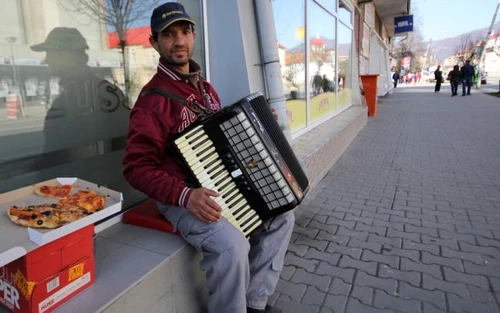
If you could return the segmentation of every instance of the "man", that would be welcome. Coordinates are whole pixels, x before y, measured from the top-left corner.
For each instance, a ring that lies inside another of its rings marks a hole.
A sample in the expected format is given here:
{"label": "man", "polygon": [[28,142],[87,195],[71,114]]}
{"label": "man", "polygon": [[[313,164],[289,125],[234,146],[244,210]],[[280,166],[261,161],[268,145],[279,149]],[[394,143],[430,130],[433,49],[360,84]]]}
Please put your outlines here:
{"label": "man", "polygon": [[[186,241],[203,253],[201,268],[205,271],[209,294],[208,313],[232,313],[281,312],[281,310],[266,305],[268,298],[273,292],[278,281],[284,258],[294,225],[294,217],[292,212],[285,213],[255,230],[248,241],[242,233],[221,216],[221,209],[214,199],[220,194],[205,188],[193,188],[193,180],[187,169],[180,164],[172,145],[173,138],[198,118],[182,104],[157,94],[143,94],[138,99],[131,113],[126,151],[124,159],[124,175],[131,185],[157,201],[159,210],[181,234]],[[181,4],[169,2],[157,7],[152,14],[150,43],[160,55],[157,73],[142,89],[156,88],[166,90],[191,102],[196,101],[212,111],[220,110],[220,99],[213,87],[201,75],[200,66],[191,59],[195,38],[194,23]]]}
{"label": "man", "polygon": [[443,77],[441,68],[438,64],[437,68],[434,73],[435,79],[435,92],[440,92],[440,88],[443,81]]}
{"label": "man", "polygon": [[395,71],[392,76],[394,87],[395,88],[397,88],[397,85],[400,79],[400,77],[399,72]]}
{"label": "man", "polygon": [[31,169],[38,170],[84,159],[116,150],[123,149],[130,110],[123,92],[116,86],[104,79],[95,75],[92,70],[87,64],[89,57],[86,51],[89,47],[85,38],[76,28],[58,27],[51,30],[44,42],[31,46],[32,51],[45,52],[45,62],[48,66],[51,78],[58,79],[58,94],[47,97],[50,105],[44,122],[44,154],[38,157]]}
{"label": "man", "polygon": [[472,81],[475,76],[474,66],[470,65],[470,60],[466,60],[464,65],[462,66],[461,71],[463,79],[462,84],[462,96],[468,95],[472,95],[471,94]]}
{"label": "man", "polygon": [[315,94],[316,95],[320,94],[322,90],[322,79],[319,70],[313,78],[313,86]]}

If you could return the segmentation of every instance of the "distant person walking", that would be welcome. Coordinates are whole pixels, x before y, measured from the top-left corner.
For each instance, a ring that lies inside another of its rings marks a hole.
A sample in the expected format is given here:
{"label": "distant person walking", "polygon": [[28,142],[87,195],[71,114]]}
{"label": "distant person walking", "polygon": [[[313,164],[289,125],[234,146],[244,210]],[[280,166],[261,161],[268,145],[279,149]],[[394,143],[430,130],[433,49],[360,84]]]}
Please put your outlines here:
{"label": "distant person walking", "polygon": [[443,81],[443,77],[441,68],[438,64],[437,68],[434,73],[435,83],[435,92],[439,92],[441,87],[441,85]]}
{"label": "distant person walking", "polygon": [[452,71],[450,71],[447,78],[450,82],[452,94],[452,97],[457,95],[458,90],[458,86],[462,81],[462,74],[458,65],[455,65]]}
{"label": "distant person walking", "polygon": [[400,76],[398,72],[397,71],[395,72],[394,73],[392,77],[394,85],[394,88],[396,88],[399,81],[400,80]]}
{"label": "distant person walking", "polygon": [[464,66],[462,66],[461,70],[463,82],[462,80],[462,96],[468,95],[472,95],[471,94],[472,81],[475,76],[474,66],[470,65],[470,60],[466,60]]}

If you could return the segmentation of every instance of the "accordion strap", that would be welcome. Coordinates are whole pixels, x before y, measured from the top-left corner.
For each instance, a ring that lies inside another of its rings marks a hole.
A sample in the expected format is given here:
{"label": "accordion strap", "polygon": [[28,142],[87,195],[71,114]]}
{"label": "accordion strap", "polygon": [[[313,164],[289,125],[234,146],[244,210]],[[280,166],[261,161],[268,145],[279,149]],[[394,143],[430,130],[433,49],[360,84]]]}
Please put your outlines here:
{"label": "accordion strap", "polygon": [[183,98],[177,95],[166,91],[162,89],[154,88],[149,88],[142,92],[141,96],[152,94],[159,94],[165,97],[165,98],[173,100],[181,104],[190,110],[199,117],[203,118],[208,116],[212,114],[212,111],[201,104],[195,100],[190,101]]}

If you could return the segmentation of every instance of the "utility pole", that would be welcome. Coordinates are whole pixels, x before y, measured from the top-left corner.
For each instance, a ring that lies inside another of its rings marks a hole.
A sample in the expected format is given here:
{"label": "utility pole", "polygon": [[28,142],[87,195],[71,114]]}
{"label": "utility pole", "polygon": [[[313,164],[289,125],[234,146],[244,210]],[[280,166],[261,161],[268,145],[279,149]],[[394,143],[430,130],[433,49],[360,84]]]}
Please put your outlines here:
{"label": "utility pole", "polygon": [[476,78],[477,82],[476,84],[476,88],[479,89],[481,88],[481,67],[483,62],[483,58],[485,58],[485,47],[491,35],[496,19],[500,5],[500,0],[498,0],[497,6],[491,22],[489,30],[486,37],[481,44],[478,63],[477,68],[478,66],[478,73]]}
{"label": "utility pole", "polygon": [[428,42],[427,49],[425,55],[424,61],[423,63],[422,70],[426,70],[426,68],[425,67],[428,56],[429,50],[430,45],[432,41],[432,39],[430,39],[429,44]]}

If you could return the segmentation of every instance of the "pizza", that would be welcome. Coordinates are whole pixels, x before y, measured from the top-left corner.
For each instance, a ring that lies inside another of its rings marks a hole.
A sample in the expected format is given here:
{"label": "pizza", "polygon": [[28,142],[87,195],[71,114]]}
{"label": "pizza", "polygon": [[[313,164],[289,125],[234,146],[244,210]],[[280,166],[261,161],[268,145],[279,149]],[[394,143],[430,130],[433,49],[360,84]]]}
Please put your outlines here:
{"label": "pizza", "polygon": [[21,207],[17,206],[11,206],[8,211],[8,215],[12,222],[19,225],[32,228],[43,228],[50,229],[57,228],[66,224],[73,222],[89,215],[90,214],[83,209],[78,207],[68,206],[61,206],[57,204],[44,204],[40,205],[33,205]]}
{"label": "pizza", "polygon": [[99,211],[103,209],[105,205],[105,197],[99,194],[94,191],[86,190],[80,190],[66,199],[62,199],[59,201],[59,205],[74,206],[80,207],[89,213],[93,213]]}
{"label": "pizza", "polygon": [[41,205],[32,205],[21,207],[15,206],[11,206],[8,211],[8,215],[12,222],[19,225],[27,227],[36,228],[56,228],[60,226],[59,218],[57,212],[58,205],[54,204],[43,204]]}
{"label": "pizza", "polygon": [[42,204],[23,206],[11,205],[8,210],[8,216],[13,223],[23,226],[33,228],[45,228],[50,229],[59,227],[78,220],[103,209],[105,205],[106,200],[105,196],[101,195],[94,191],[88,190],[80,190],[70,196],[70,194],[74,187],[70,185],[63,185],[59,186],[42,186],[35,188],[35,194],[45,196],[43,197],[61,198],[57,203]]}
{"label": "pizza", "polygon": [[36,187],[34,193],[46,197],[62,199],[68,197],[71,192],[73,189],[73,185],[65,185],[53,186],[41,185],[43,186]]}

